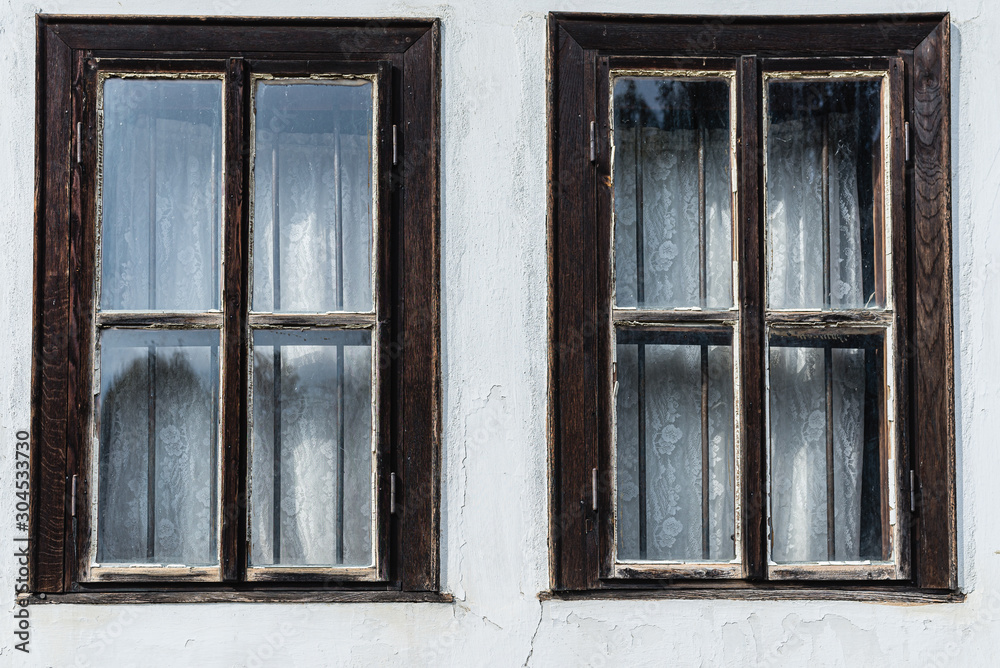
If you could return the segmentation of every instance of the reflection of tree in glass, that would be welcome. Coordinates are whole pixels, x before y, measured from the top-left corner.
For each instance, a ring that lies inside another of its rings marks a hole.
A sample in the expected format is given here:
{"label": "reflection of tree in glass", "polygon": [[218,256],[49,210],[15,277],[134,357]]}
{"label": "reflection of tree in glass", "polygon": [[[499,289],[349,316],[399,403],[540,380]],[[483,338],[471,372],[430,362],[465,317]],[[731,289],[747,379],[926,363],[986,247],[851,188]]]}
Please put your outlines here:
{"label": "reflection of tree in glass", "polygon": [[[193,368],[190,358],[192,351],[171,352],[161,349],[155,353],[155,369],[149,355],[138,357],[113,379],[102,398],[100,410],[100,464],[99,561],[110,562],[207,564],[216,562],[211,525],[213,450],[212,438],[216,404],[207,378]],[[153,521],[154,546],[148,550],[148,522]],[[154,434],[153,458],[150,462],[150,428]],[[154,512],[149,514],[150,495]]]}
{"label": "reflection of tree in glass", "polygon": [[655,120],[655,116],[642,96],[638,94],[637,86],[635,79],[627,79],[625,83],[625,90],[615,94],[618,117],[617,121],[624,128],[646,127],[651,125],[651,121]]}

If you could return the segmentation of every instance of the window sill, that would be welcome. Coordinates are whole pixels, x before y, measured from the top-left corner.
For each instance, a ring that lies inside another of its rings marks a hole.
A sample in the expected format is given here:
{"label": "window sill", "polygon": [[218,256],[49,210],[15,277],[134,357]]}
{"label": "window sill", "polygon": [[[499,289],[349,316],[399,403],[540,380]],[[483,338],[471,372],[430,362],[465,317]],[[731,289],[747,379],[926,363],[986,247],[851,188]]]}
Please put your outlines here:
{"label": "window sill", "polygon": [[668,588],[612,588],[578,591],[545,590],[539,593],[538,598],[542,601],[555,600],[570,601],[593,600],[653,600],[658,599],[687,600],[752,600],[797,601],[806,600],[829,601],[855,601],[897,605],[918,605],[965,602],[965,594],[959,591],[931,590],[922,590],[911,587],[862,588],[841,584],[832,585],[826,588],[743,583],[720,586],[672,586]]}
{"label": "window sill", "polygon": [[97,604],[194,603],[371,603],[390,602],[413,603],[454,603],[452,594],[433,592],[406,592],[394,590],[281,591],[262,591],[258,590],[240,591],[223,591],[126,591],[74,592],[59,594],[41,594],[19,595],[18,599],[28,598],[29,605],[54,604]]}

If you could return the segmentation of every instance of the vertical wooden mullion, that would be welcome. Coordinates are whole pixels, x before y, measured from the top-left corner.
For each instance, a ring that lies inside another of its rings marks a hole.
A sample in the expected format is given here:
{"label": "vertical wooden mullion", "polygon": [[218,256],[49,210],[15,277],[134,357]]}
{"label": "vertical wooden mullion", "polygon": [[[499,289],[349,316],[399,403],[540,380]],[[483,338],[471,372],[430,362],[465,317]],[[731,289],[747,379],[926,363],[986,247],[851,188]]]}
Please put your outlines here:
{"label": "vertical wooden mullion", "polygon": [[225,166],[224,201],[224,304],[224,348],[222,354],[222,421],[224,452],[222,459],[222,537],[221,552],[224,579],[230,581],[243,579],[247,560],[246,529],[246,466],[247,410],[246,399],[247,375],[246,327],[248,248],[247,200],[249,153],[248,139],[245,135],[249,91],[247,77],[248,71],[242,58],[232,58],[227,61],[224,110],[225,126],[224,155]]}
{"label": "vertical wooden mullion", "polygon": [[646,439],[646,384],[645,343],[637,343],[637,408],[638,480],[638,503],[639,559],[646,559],[648,551],[647,484]]}
{"label": "vertical wooden mullion", "polygon": [[743,445],[743,482],[744,562],[748,579],[759,580],[766,578],[767,498],[765,483],[766,448],[764,372],[763,265],[764,252],[763,248],[761,174],[760,112],[762,91],[758,62],[755,56],[742,56],[739,61],[737,74],[738,142],[737,150],[738,190],[737,254],[739,258],[740,366],[743,377],[740,384],[741,438]]}

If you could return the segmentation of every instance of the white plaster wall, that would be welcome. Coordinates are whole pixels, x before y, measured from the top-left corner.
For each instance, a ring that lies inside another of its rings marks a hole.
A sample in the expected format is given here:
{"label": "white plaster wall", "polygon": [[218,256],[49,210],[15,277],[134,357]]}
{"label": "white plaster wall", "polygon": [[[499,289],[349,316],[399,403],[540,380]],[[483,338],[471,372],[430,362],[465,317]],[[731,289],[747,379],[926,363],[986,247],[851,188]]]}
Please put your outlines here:
{"label": "white plaster wall", "polygon": [[[13,553],[13,458],[15,431],[29,425],[33,201],[34,13],[436,16],[443,18],[443,147],[442,237],[444,441],[442,493],[442,582],[455,604],[248,604],[31,607],[31,655],[14,651],[13,588],[16,560],[0,556],[0,665],[75,666],[216,666],[523,665],[1000,665],[1000,460],[997,454],[1000,302],[1000,123],[998,117],[1000,7],[989,0],[505,0],[448,4],[378,0],[352,2],[233,0],[67,0],[36,3],[2,0],[0,12],[0,555]],[[545,21],[549,10],[680,13],[837,13],[950,11],[953,19],[953,147],[960,567],[965,603],[909,606],[845,602],[646,601],[538,602],[537,593],[548,587],[546,486]]]}

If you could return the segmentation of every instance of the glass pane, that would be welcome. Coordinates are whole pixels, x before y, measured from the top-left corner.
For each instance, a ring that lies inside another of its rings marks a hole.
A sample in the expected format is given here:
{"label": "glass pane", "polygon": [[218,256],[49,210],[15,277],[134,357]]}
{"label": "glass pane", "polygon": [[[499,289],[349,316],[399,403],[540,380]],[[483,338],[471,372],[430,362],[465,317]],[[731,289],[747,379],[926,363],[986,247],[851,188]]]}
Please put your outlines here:
{"label": "glass pane", "polygon": [[874,308],[884,306],[882,267],[882,198],[880,80],[798,81],[771,81],[767,88],[767,150],[766,175],[768,303],[771,308]]}
{"label": "glass pane", "polygon": [[112,329],[102,332],[100,345],[101,385],[97,411],[99,430],[99,473],[97,561],[103,564],[180,564],[190,566],[217,565],[217,444],[219,363],[218,358],[219,333],[215,331],[160,331]]}
{"label": "glass pane", "polygon": [[261,81],[257,84],[255,102],[253,310],[260,312],[320,312],[339,311],[366,312],[374,310],[371,278],[373,209],[372,144],[373,83],[365,79],[344,79],[319,83],[280,83]]}
{"label": "glass pane", "polygon": [[772,560],[778,563],[823,561],[880,560],[888,558],[888,524],[884,519],[887,508],[883,482],[888,479],[881,435],[883,369],[881,336],[847,336],[834,339],[807,339],[771,335],[769,351],[769,407],[772,546]]}
{"label": "glass pane", "polygon": [[732,560],[735,554],[733,370],[731,340],[728,332],[700,335],[620,330],[617,334],[617,442],[616,449],[618,556],[619,560]]}
{"label": "glass pane", "polygon": [[220,80],[108,78],[103,85],[103,113],[101,201],[101,308],[120,310],[212,310],[220,308],[220,264],[222,144],[222,84]]}
{"label": "glass pane", "polygon": [[732,305],[732,244],[730,150],[730,84],[724,80],[696,80],[649,77],[616,77],[614,87],[615,287],[618,307],[658,308],[695,307],[727,309]]}
{"label": "glass pane", "polygon": [[347,330],[311,330],[303,331],[255,331],[253,335],[253,424],[250,475],[253,565],[339,566],[365,566],[373,563],[371,538],[372,448],[371,339],[369,331]]}

